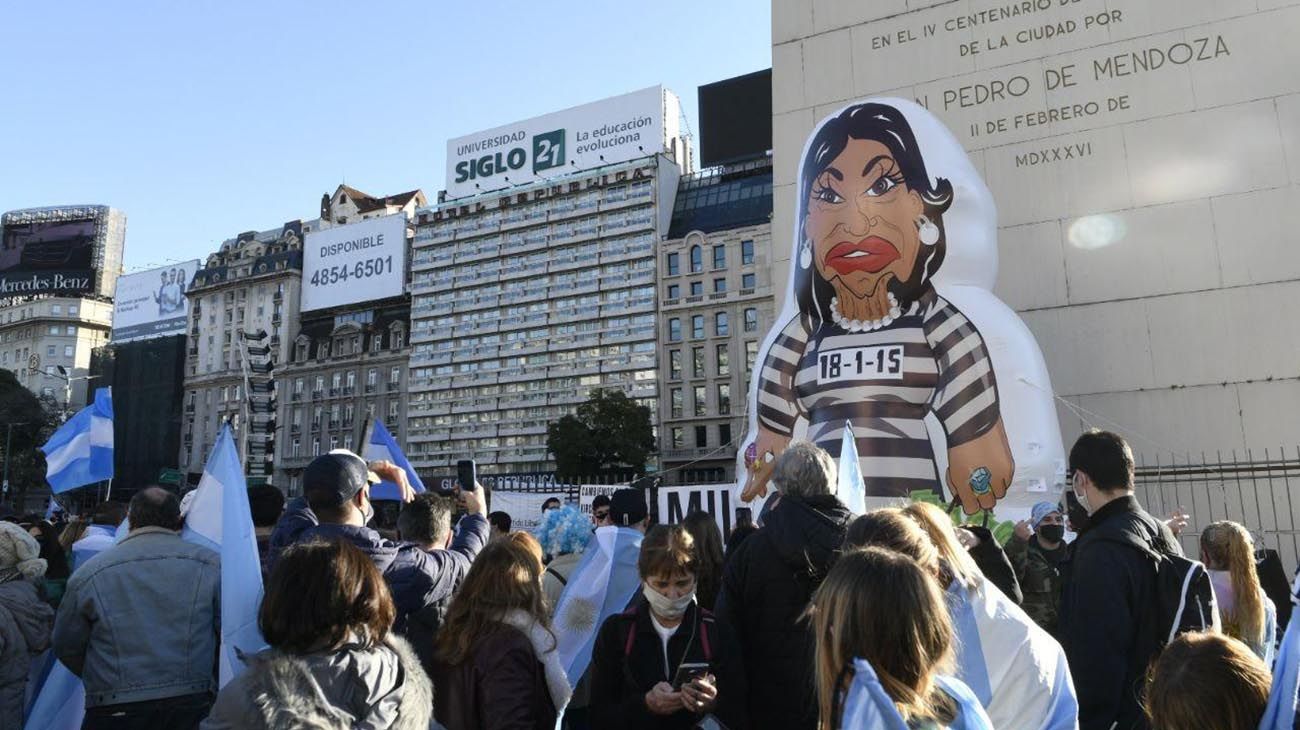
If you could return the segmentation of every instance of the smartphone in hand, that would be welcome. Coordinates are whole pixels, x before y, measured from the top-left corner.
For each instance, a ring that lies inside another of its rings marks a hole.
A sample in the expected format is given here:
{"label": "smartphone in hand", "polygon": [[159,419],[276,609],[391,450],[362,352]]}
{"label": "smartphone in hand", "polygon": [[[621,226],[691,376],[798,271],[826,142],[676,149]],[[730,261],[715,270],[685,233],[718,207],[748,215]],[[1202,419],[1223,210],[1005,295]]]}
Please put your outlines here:
{"label": "smartphone in hand", "polygon": [[689,663],[683,663],[679,666],[673,679],[672,684],[674,690],[680,690],[683,686],[708,673],[709,669],[709,664],[700,662],[693,662]]}

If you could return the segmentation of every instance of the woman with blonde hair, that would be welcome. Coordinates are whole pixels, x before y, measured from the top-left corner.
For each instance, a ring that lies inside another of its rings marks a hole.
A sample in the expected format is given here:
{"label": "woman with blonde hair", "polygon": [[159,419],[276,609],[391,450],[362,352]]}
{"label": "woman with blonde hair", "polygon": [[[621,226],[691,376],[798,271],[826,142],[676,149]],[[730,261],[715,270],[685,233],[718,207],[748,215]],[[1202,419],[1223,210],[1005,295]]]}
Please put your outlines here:
{"label": "woman with blonde hair", "polygon": [[1202,533],[1200,541],[1202,561],[1208,570],[1222,618],[1224,633],[1243,642],[1267,665],[1271,666],[1275,652],[1277,627],[1276,608],[1263,591],[1257,575],[1252,538],[1246,528],[1236,522],[1218,521],[1207,526]]}
{"label": "woman with blonde hair", "polygon": [[865,661],[908,728],[947,728],[961,719],[960,727],[980,727],[979,721],[989,722],[977,703],[960,704],[950,691],[954,683],[949,678],[947,690],[939,676],[953,667],[954,647],[953,627],[939,585],[920,564],[905,555],[877,546],[845,552],[815,594],[811,610],[815,643],[815,672],[821,729],[832,730],[852,724],[852,690],[855,659]]}
{"label": "woman with blonde hair", "polygon": [[1073,730],[1078,724],[1078,701],[1063,650],[1058,642],[985,578],[959,541],[951,519],[942,509],[930,503],[914,502],[899,511],[924,532],[937,553],[942,571],[937,577],[945,593],[957,640],[957,677],[967,684],[979,699],[998,730]]}
{"label": "woman with blonde hair", "polygon": [[1242,642],[1218,633],[1198,632],[1181,635],[1167,646],[1153,665],[1145,698],[1145,710],[1153,728],[1160,730],[1254,730],[1259,727],[1267,705],[1272,681],[1267,666]]}
{"label": "woman with blonde hair", "polygon": [[508,538],[490,542],[479,554],[452,602],[437,637],[434,683],[438,693],[434,717],[448,728],[479,730],[510,727],[551,730],[571,697],[571,689],[558,655],[540,580],[542,567],[533,547]]}

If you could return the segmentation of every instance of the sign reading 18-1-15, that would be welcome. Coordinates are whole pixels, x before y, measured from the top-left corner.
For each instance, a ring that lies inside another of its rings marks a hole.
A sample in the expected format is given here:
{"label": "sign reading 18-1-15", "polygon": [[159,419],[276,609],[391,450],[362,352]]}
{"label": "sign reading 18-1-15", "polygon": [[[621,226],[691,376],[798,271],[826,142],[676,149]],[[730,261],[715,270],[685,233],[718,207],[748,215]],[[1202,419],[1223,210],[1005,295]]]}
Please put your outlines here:
{"label": "sign reading 18-1-15", "polygon": [[406,257],[406,216],[401,213],[307,233],[304,249],[301,310],[307,311],[397,296],[403,294]]}
{"label": "sign reading 18-1-15", "polygon": [[447,151],[446,192],[450,200],[515,186],[586,169],[648,157],[664,150],[670,138],[676,135],[678,104],[676,97],[658,85],[642,90],[450,140]]}

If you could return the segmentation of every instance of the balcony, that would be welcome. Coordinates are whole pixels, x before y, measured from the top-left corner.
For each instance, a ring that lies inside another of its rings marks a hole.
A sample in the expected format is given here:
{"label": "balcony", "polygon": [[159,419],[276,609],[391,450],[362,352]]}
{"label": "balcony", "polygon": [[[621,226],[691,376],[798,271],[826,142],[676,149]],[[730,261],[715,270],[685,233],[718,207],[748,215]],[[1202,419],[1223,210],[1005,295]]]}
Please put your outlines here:
{"label": "balcony", "polygon": [[302,400],[303,395],[302,391],[295,391],[291,393],[291,402],[298,402]]}
{"label": "balcony", "polygon": [[372,383],[364,385],[364,393],[369,394],[374,393],[377,389],[377,385]]}
{"label": "balcony", "polygon": [[319,389],[312,390],[311,396],[312,400],[321,400],[323,397],[323,391]]}
{"label": "balcony", "polygon": [[347,386],[342,389],[342,395],[346,396],[350,396],[354,394],[355,390],[355,386]]}

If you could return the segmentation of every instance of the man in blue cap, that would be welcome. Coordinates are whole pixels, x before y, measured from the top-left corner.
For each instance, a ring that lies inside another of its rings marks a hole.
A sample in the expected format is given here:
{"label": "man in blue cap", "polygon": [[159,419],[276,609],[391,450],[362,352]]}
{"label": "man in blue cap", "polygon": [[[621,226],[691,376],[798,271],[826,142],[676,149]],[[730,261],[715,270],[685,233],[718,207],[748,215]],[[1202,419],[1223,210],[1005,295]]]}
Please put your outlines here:
{"label": "man in blue cap", "polygon": [[1015,570],[1023,596],[1022,608],[1033,620],[1050,633],[1056,635],[1061,595],[1061,576],[1059,567],[1066,554],[1063,511],[1058,504],[1044,501],[1033,505],[1030,519],[1017,523],[1014,536],[1006,546],[1006,552]]}

